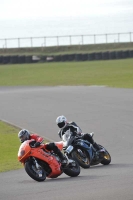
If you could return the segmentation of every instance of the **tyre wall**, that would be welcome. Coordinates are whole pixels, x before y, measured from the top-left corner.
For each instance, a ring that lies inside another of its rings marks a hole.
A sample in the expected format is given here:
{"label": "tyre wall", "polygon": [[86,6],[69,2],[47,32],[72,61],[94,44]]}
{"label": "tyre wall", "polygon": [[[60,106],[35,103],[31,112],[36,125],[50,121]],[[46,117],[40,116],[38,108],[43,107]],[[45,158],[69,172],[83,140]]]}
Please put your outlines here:
{"label": "tyre wall", "polygon": [[16,56],[11,56],[10,59],[10,63],[13,64],[17,64],[18,62],[18,55],[14,55]]}
{"label": "tyre wall", "polygon": [[122,51],[115,51],[97,52],[90,53],[80,54],[82,53],[75,54],[71,54],[55,55],[51,55],[31,56],[20,55],[6,56],[0,55],[0,64],[21,64],[26,63],[49,62],[55,62],[78,61],[93,61],[106,60],[123,59],[129,58],[133,58],[133,50],[126,50]]}
{"label": "tyre wall", "polygon": [[0,56],[0,64],[4,63],[3,62],[3,56]]}
{"label": "tyre wall", "polygon": [[102,60],[109,60],[109,52],[108,51],[106,52],[102,52]]}
{"label": "tyre wall", "polygon": [[21,55],[23,56],[18,56],[18,63],[22,64],[25,63],[25,56]]}

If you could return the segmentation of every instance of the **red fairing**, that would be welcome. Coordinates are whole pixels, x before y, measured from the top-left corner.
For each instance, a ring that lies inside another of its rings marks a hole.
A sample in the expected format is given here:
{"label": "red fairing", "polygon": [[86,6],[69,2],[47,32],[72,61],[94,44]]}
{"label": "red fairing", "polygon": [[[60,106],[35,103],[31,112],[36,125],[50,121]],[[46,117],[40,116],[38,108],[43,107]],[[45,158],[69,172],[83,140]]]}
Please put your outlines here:
{"label": "red fairing", "polygon": [[33,139],[37,142],[42,142],[43,140],[43,138],[36,134],[31,134],[30,137],[30,139]]}
{"label": "red fairing", "polygon": [[[27,140],[22,143],[19,149],[18,154],[18,159],[25,167],[26,159],[27,161],[30,157],[34,157],[42,161],[43,161],[48,164],[51,170],[50,170],[48,175],[46,176],[50,178],[55,178],[62,174],[63,172],[61,167],[61,163],[56,159],[57,158],[50,153],[52,152],[49,152],[43,148],[45,146],[41,145],[37,148],[31,148],[29,144],[35,139],[32,140]],[[36,136],[34,137],[33,135],[34,139]]]}

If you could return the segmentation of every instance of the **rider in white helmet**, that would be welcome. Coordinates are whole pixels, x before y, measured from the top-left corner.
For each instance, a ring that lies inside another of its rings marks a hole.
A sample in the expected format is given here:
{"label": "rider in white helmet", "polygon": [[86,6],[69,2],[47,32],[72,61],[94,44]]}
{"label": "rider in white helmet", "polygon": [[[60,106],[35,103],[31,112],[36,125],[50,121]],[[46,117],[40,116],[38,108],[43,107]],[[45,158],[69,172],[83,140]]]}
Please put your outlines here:
{"label": "rider in white helmet", "polygon": [[60,129],[58,133],[59,137],[64,141],[64,147],[65,145],[71,136],[71,135],[75,136],[79,136],[78,135],[82,137],[82,139],[87,140],[92,144],[97,151],[103,152],[104,150],[105,149],[100,149],[98,145],[94,140],[92,136],[92,134],[86,133],[82,133],[82,131],[80,127],[74,122],[68,122],[66,117],[62,115],[60,116],[58,116],[56,120],[56,123]]}

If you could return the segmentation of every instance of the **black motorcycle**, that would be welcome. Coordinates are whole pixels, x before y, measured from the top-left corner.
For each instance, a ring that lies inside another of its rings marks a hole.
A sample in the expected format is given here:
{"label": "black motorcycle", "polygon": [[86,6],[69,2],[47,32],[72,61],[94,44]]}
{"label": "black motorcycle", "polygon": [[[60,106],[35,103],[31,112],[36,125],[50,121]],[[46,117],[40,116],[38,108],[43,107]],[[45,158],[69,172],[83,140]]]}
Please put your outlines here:
{"label": "black motorcycle", "polygon": [[[83,140],[82,137],[75,136],[71,136],[68,142],[66,147],[64,149],[64,153],[70,158],[72,158],[77,161],[82,168],[89,168],[90,166],[97,165],[101,163],[101,164],[106,165],[110,164],[111,160],[111,157],[109,153],[102,145],[98,144],[101,150],[102,149],[104,148],[104,152],[96,151],[96,150],[91,143],[90,144],[87,140]],[[92,138],[94,134],[92,132],[91,134]]]}

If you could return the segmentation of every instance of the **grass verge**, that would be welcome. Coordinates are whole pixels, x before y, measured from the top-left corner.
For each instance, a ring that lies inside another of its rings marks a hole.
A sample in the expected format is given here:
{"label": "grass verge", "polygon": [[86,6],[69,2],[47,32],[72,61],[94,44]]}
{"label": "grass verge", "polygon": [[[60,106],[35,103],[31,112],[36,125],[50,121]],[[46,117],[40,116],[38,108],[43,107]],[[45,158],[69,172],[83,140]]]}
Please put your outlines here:
{"label": "grass verge", "polygon": [[[21,144],[18,138],[18,133],[20,130],[19,128],[9,124],[0,120],[0,136],[1,140],[0,141],[0,172],[3,172],[18,169],[23,168],[23,166],[18,160],[17,156],[20,145]],[[45,140],[44,139],[44,143],[49,141]]]}
{"label": "grass verge", "polygon": [[0,139],[1,137],[0,144],[0,172],[7,171],[15,169],[18,169],[24,167],[18,162],[17,158],[17,155],[20,144],[19,140],[17,135],[19,131],[19,129],[4,122],[0,121]]}
{"label": "grass verge", "polygon": [[133,42],[125,42],[121,43],[110,43],[98,44],[80,45],[74,45],[58,46],[44,47],[20,48],[8,48],[0,49],[0,54],[3,55],[46,55],[49,54],[47,55],[55,54],[53,55],[64,54],[69,54],[82,53],[99,52],[110,51],[127,50],[132,50],[133,48]]}
{"label": "grass verge", "polygon": [[133,59],[123,59],[119,60],[100,61],[74,62],[69,62],[47,63],[26,64],[6,65],[0,65],[0,86],[45,86],[72,85],[105,85],[110,87],[129,88],[133,88]]}

